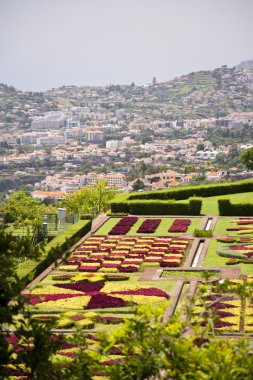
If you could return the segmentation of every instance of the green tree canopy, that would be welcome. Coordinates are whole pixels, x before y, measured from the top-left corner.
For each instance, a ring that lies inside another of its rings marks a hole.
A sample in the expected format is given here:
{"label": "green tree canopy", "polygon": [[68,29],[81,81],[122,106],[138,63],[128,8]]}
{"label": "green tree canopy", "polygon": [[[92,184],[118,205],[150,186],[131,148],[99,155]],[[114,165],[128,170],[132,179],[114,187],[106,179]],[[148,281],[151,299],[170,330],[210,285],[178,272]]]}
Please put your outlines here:
{"label": "green tree canopy", "polygon": [[87,187],[79,190],[73,194],[68,194],[65,200],[63,200],[60,204],[67,208],[67,211],[76,214],[89,213],[96,214],[107,211],[109,206],[109,203],[113,198],[116,194],[116,189],[112,188],[107,188],[107,182],[103,180],[99,180],[95,185],[91,187]]}
{"label": "green tree canopy", "polygon": [[43,215],[45,211],[45,205],[39,200],[32,198],[30,195],[23,191],[18,191],[11,195],[4,203],[0,208],[0,211],[5,214],[8,222],[15,222],[18,224],[37,226],[41,225],[43,219]]}
{"label": "green tree canopy", "polygon": [[240,157],[242,161],[245,165],[248,170],[253,170],[253,148],[249,148],[251,149],[246,150]]}

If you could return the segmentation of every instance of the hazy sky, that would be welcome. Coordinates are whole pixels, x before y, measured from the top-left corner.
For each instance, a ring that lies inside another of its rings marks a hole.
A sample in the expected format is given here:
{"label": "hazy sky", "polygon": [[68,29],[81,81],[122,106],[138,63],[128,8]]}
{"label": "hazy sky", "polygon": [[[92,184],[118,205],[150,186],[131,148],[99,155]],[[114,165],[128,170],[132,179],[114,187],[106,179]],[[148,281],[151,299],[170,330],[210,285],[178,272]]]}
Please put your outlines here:
{"label": "hazy sky", "polygon": [[129,84],[133,82],[140,84],[151,82],[153,75],[161,82],[192,71],[211,69],[225,64],[233,66],[242,61],[253,58],[253,0],[0,0],[0,81],[22,90],[44,90],[63,85],[86,85]]}

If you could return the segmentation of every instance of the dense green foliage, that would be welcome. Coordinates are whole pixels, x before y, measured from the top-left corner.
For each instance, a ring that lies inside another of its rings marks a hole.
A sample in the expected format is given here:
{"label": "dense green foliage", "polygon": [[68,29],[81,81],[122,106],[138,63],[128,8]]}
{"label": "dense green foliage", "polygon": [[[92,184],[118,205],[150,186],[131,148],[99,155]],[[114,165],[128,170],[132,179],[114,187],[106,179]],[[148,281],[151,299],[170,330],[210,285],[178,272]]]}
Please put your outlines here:
{"label": "dense green foliage", "polygon": [[233,203],[228,199],[219,199],[218,202],[219,211],[219,215],[224,216],[252,216],[253,214],[253,203]]}
{"label": "dense green foliage", "polygon": [[81,189],[73,193],[68,194],[65,200],[60,203],[61,207],[65,207],[69,213],[80,214],[85,214],[90,213],[93,215],[97,215],[98,213],[107,211],[109,207],[109,202],[112,200],[116,193],[116,190],[114,189],[107,188],[107,182],[102,180],[97,182],[94,186]]}
{"label": "dense green foliage", "polygon": [[253,148],[251,148],[247,150],[240,156],[242,157],[240,157],[242,161],[245,165],[247,169],[252,170],[253,170]]}
{"label": "dense green foliage", "polygon": [[194,196],[207,197],[237,193],[240,193],[253,191],[253,180],[246,180],[248,181],[243,181],[227,183],[216,184],[200,186],[185,187],[165,190],[148,192],[143,192],[138,194],[134,194],[130,195],[128,199],[131,200],[159,199],[162,200],[171,199],[178,200],[187,199]]}
{"label": "dense green foliage", "polygon": [[213,230],[205,230],[195,229],[194,232],[194,236],[197,237],[205,237],[209,238],[213,236]]}
{"label": "dense green foliage", "polygon": [[6,221],[11,223],[15,222],[16,224],[29,225],[34,227],[38,227],[42,224],[43,216],[46,208],[41,201],[33,198],[28,194],[22,191],[18,191],[10,196],[5,202],[1,205],[0,210],[6,217]]}
{"label": "dense green foliage", "polygon": [[196,215],[200,215],[201,208],[202,204],[202,200],[195,198],[191,198],[188,203],[184,203],[174,202],[171,200],[167,201],[159,200],[146,200],[119,202],[118,203],[114,202],[111,203],[111,211],[114,213],[127,213],[137,215]]}
{"label": "dense green foliage", "polygon": [[35,278],[44,270],[56,260],[60,258],[64,252],[90,231],[91,227],[91,220],[79,220],[78,222],[72,225],[49,242],[44,248],[40,255],[39,261],[34,261],[34,267],[28,275],[23,279],[26,283],[31,281]]}

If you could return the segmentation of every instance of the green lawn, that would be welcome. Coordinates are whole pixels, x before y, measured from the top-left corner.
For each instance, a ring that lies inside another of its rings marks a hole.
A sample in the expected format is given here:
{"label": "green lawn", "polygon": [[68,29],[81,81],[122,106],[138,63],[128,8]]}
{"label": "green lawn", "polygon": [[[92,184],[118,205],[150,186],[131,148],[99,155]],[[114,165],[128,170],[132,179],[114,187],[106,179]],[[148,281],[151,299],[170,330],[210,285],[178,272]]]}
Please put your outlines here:
{"label": "green lawn", "polygon": [[191,271],[185,271],[181,270],[181,271],[164,270],[161,277],[164,278],[182,278],[187,279],[202,278],[204,279],[205,278],[204,273],[206,273],[212,277],[217,277],[219,276],[219,272],[215,271]]}
{"label": "green lawn", "polygon": [[226,195],[217,196],[205,198],[202,198],[202,206],[201,213],[204,215],[219,215],[218,206],[218,199],[226,198],[231,200],[231,202],[236,203],[241,203],[239,202],[246,203],[252,203],[253,199],[253,192],[249,192],[245,193],[241,193]]}
{"label": "green lawn", "polygon": [[[238,219],[238,217],[236,217],[224,218],[220,217],[217,222],[215,226],[214,233],[217,234],[227,234],[230,236],[234,236],[243,237],[252,236],[253,234],[253,233],[249,234],[238,234],[237,231],[228,231],[225,229],[230,228],[234,228],[238,227],[237,223],[236,222]],[[245,227],[249,227],[251,226],[247,226]],[[252,228],[253,230],[253,225]]]}
{"label": "green lawn", "polygon": [[[214,239],[212,239],[209,244],[208,250],[203,264],[204,267],[229,267],[225,264],[228,259],[228,258],[223,257],[219,256],[216,252],[217,248],[222,247],[220,246],[225,246],[228,244],[218,242]],[[239,264],[233,265],[233,267],[240,267],[243,274],[252,274],[253,272],[253,264],[247,264],[241,263]]]}
{"label": "green lawn", "polygon": [[[127,234],[128,235],[147,235],[164,235],[179,236],[182,234],[178,233],[169,233],[168,230],[172,224],[175,218],[174,217],[170,217],[160,218],[161,219],[161,223],[153,234],[145,234],[137,233],[137,231],[140,226],[147,218],[148,217],[140,217],[138,220],[130,230]],[[95,233],[96,234],[103,235],[107,235],[109,232],[113,227],[121,218],[110,218],[110,219],[106,221],[104,225],[99,228]],[[191,218],[191,224],[188,229],[186,233],[188,234],[192,234],[196,228],[200,228],[201,222],[202,219],[197,217],[198,218]],[[182,218],[184,219],[188,217],[187,216]],[[152,218],[156,218],[158,217],[154,217]]]}
{"label": "green lawn", "polygon": [[[226,198],[231,200],[231,202],[238,203],[242,202],[243,203],[252,203],[253,201],[253,192],[248,192],[244,193],[240,193],[216,196],[206,198],[202,198],[202,207],[201,211],[202,215],[219,215],[218,206],[218,199]],[[115,197],[114,202],[121,202],[126,201],[129,195],[135,194],[136,193],[133,193],[129,194],[117,194],[116,199]],[[176,202],[188,202],[188,200],[186,200],[180,201],[182,200]]]}

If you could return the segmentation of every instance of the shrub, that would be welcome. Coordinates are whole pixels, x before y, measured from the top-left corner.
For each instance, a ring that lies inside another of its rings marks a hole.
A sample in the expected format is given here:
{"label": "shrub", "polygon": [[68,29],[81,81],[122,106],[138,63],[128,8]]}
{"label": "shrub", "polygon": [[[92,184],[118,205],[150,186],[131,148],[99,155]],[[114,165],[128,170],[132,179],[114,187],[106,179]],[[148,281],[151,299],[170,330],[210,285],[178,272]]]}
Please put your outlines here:
{"label": "shrub", "polygon": [[226,216],[252,216],[253,214],[253,203],[231,203],[229,199],[219,199],[218,202],[219,211],[219,215]]}
{"label": "shrub", "polygon": [[91,227],[91,220],[79,220],[78,222],[72,225],[65,230],[52,240],[44,247],[44,251],[41,256],[41,261],[35,264],[30,273],[22,279],[27,283],[31,282],[35,278],[41,273],[50,265],[56,260],[62,256],[64,252],[79,240],[83,236],[90,231]]}
{"label": "shrub", "polygon": [[201,199],[194,198],[189,200],[189,202],[175,202],[171,200],[167,201],[161,200],[145,200],[133,201],[121,202],[117,203],[115,202],[111,203],[111,212],[123,212],[132,214],[137,215],[200,215],[202,203]]}
{"label": "shrub", "polygon": [[157,199],[162,200],[173,199],[178,200],[187,199],[194,196],[207,197],[221,195],[231,194],[236,193],[240,193],[253,191],[253,180],[246,180],[248,181],[243,181],[228,183],[209,185],[194,186],[181,188],[164,190],[148,192],[144,192],[130,195],[128,199],[131,200]]}
{"label": "shrub", "polygon": [[247,259],[247,256],[243,254],[238,251],[232,251],[231,249],[224,247],[220,247],[222,248],[218,248],[216,251],[217,254],[222,257],[242,259]]}
{"label": "shrub", "polygon": [[205,230],[195,229],[194,232],[194,236],[197,237],[205,237],[209,238],[213,236],[213,230]]}

